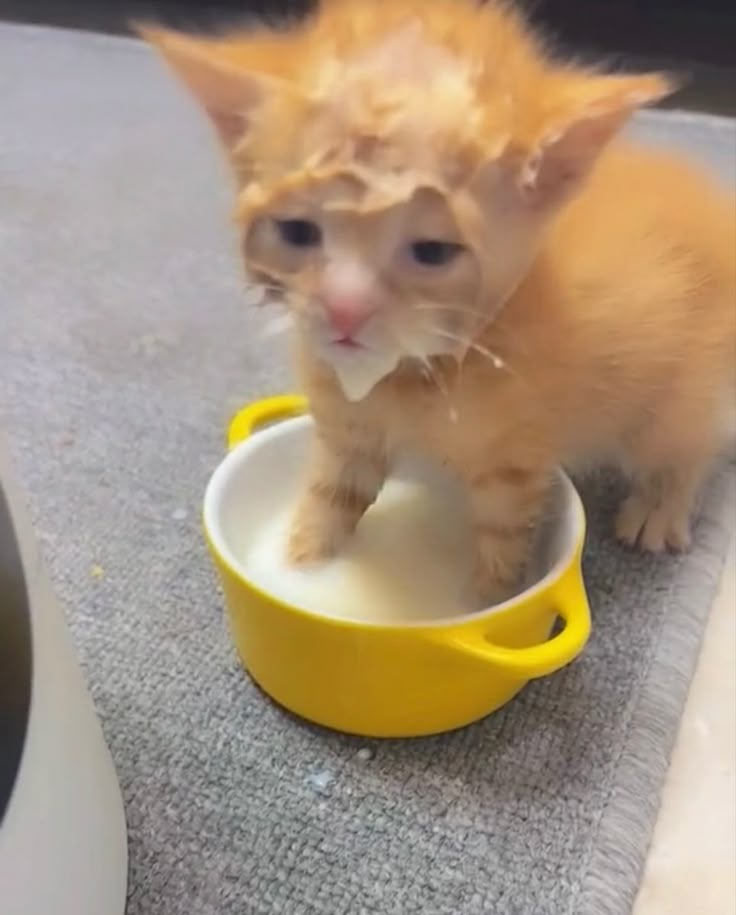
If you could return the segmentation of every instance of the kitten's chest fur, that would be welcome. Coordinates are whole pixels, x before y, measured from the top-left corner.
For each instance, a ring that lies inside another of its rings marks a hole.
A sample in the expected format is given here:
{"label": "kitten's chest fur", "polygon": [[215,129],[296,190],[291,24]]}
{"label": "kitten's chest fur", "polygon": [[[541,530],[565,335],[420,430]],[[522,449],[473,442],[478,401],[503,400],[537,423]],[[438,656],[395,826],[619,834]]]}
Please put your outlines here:
{"label": "kitten's chest fur", "polygon": [[345,400],[335,380],[325,378],[310,390],[310,399],[316,411],[317,422],[331,428],[340,427],[352,441],[364,441],[368,450],[380,450],[392,462],[401,455],[421,453],[459,470],[482,455],[520,454],[527,449],[552,451],[554,437],[537,403],[531,398],[522,397],[511,379],[471,358],[467,364],[451,366],[448,361],[436,366],[429,377],[419,367],[407,366],[382,382],[360,403],[350,403]]}

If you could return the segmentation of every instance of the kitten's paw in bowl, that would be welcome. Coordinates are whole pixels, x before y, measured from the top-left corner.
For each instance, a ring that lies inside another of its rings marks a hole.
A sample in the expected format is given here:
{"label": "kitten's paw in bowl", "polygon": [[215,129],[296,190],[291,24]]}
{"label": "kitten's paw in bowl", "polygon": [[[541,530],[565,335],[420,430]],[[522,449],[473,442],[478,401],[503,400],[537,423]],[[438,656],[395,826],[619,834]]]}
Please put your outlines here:
{"label": "kitten's paw in bowl", "polygon": [[497,605],[511,598],[518,589],[508,583],[500,581],[483,563],[479,562],[475,567],[474,571],[464,590],[464,604],[472,611],[477,611]]}
{"label": "kitten's paw in bowl", "polygon": [[312,524],[294,525],[291,531],[287,546],[287,559],[290,565],[297,568],[304,568],[324,562],[334,557],[342,544],[345,536],[335,531],[330,531],[327,527],[323,527]]}

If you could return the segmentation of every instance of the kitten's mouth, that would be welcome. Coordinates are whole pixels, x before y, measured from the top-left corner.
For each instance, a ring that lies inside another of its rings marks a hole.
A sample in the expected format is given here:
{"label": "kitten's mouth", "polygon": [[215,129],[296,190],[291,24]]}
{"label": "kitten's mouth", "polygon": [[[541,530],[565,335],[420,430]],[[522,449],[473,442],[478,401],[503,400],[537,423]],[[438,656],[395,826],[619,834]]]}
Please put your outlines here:
{"label": "kitten's mouth", "polygon": [[331,345],[346,349],[358,350],[365,349],[365,346],[350,336],[345,336],[333,340]]}

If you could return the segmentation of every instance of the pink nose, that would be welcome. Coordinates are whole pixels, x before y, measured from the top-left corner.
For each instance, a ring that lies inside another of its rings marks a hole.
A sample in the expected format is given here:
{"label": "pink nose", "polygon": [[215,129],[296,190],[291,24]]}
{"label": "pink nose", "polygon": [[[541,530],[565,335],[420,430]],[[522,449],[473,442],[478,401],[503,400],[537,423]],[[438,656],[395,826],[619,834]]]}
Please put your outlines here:
{"label": "pink nose", "polygon": [[342,338],[349,338],[356,334],[365,324],[375,311],[375,305],[368,297],[360,296],[339,295],[326,298],[324,302],[325,311],[331,328]]}

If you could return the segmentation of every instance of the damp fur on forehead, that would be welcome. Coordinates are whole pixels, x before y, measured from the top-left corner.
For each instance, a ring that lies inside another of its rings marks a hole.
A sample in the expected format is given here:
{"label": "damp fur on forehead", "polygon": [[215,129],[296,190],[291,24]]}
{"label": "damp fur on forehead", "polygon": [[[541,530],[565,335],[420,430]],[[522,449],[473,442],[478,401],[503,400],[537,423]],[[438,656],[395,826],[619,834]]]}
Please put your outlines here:
{"label": "damp fur on forehead", "polygon": [[482,163],[489,145],[480,139],[481,113],[467,88],[457,92],[448,90],[447,98],[437,91],[428,95],[427,86],[411,82],[401,86],[369,71],[351,75],[349,66],[343,79],[336,78],[319,90],[319,95],[303,96],[298,134],[291,137],[290,152],[277,157],[271,154],[273,124],[281,121],[282,99],[267,100],[252,120],[251,128],[232,153],[246,183],[254,184],[251,195],[279,197],[284,191],[307,190],[316,184],[343,179],[358,182],[365,188],[358,205],[355,193],[351,204],[367,211],[395,205],[409,198],[415,189],[425,186],[446,190],[463,182]]}
{"label": "damp fur on forehead", "polygon": [[480,116],[474,84],[474,69],[472,63],[449,50],[427,33],[421,21],[413,18],[365,49],[341,55],[336,48],[319,61],[307,91],[312,102],[333,110],[347,127],[386,137],[408,120],[421,132],[421,121],[432,122],[452,121],[455,128],[461,132],[475,126]]}
{"label": "damp fur on forehead", "polygon": [[264,195],[274,194],[284,181],[301,182],[313,168],[358,166],[374,172],[370,182],[377,187],[400,171],[417,172],[456,186],[490,163],[503,158],[506,178],[532,207],[549,206],[563,199],[584,177],[602,148],[637,107],[657,101],[673,89],[670,81],[659,74],[608,76],[552,59],[518,13],[501,1],[479,4],[470,0],[395,0],[381,4],[358,0],[324,0],[312,16],[284,30],[238,32],[215,39],[184,36],[156,29],[145,33],[207,112],[231,160],[240,188],[252,183]]}

